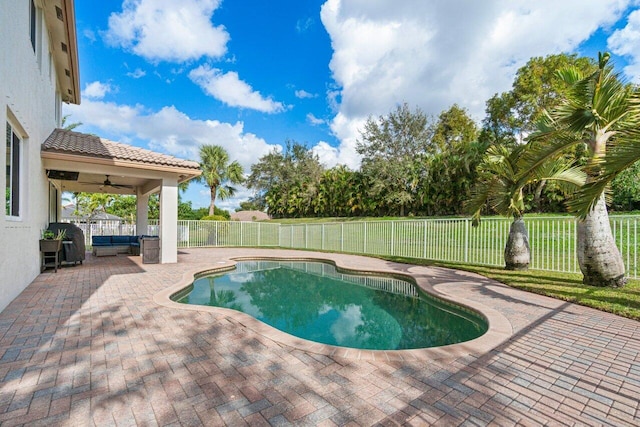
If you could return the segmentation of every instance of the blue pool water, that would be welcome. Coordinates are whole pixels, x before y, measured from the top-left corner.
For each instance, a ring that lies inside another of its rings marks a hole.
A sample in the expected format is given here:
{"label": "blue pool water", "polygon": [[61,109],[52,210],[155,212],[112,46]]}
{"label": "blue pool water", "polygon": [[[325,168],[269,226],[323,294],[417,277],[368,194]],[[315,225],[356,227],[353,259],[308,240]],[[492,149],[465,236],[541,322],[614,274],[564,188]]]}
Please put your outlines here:
{"label": "blue pool water", "polygon": [[236,270],[200,277],[189,287],[175,295],[173,299],[181,303],[223,307],[240,311],[289,334],[315,342],[351,348],[385,350],[425,348],[464,342],[480,336],[487,331],[487,323],[482,317],[470,311],[431,297],[406,280],[386,276],[340,273],[333,265],[321,262],[261,261],[243,261],[237,263]]}

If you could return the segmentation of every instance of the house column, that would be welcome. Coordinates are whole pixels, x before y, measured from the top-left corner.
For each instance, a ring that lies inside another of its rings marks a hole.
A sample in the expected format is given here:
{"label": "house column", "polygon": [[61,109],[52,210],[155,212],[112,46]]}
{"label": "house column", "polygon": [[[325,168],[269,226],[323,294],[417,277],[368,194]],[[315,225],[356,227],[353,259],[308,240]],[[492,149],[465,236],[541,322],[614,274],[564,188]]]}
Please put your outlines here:
{"label": "house column", "polygon": [[178,191],[177,178],[162,178],[162,186],[160,194],[160,243],[161,247],[160,258],[161,263],[177,263],[177,232],[178,210]]}
{"label": "house column", "polygon": [[136,196],[136,234],[139,236],[148,234],[148,210],[149,194],[143,194],[138,188]]}

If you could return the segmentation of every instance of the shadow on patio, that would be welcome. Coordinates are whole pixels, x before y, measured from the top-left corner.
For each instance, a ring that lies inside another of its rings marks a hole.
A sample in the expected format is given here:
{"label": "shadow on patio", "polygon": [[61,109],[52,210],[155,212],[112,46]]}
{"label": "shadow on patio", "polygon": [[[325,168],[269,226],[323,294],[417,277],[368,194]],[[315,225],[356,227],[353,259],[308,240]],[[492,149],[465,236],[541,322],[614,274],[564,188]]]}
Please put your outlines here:
{"label": "shadow on patio", "polygon": [[[179,257],[179,264],[140,264],[136,257],[89,258],[84,266],[42,274],[0,315],[0,422],[4,425],[38,424],[99,425],[137,424],[142,425],[301,425],[390,424],[465,423],[563,422],[629,424],[637,420],[637,402],[629,398],[640,392],[639,356],[640,330],[636,322],[508,288],[491,281],[446,270],[434,270],[434,284],[502,311],[513,324],[516,334],[507,342],[489,353],[427,362],[395,362],[351,360],[314,354],[283,346],[247,328],[243,323],[213,312],[171,309],[154,304],[153,295],[181,280],[185,271],[208,267],[230,256],[292,254],[286,251],[225,248],[186,250]],[[304,252],[299,256],[308,257],[314,253]],[[398,270],[413,267],[394,265]]]}

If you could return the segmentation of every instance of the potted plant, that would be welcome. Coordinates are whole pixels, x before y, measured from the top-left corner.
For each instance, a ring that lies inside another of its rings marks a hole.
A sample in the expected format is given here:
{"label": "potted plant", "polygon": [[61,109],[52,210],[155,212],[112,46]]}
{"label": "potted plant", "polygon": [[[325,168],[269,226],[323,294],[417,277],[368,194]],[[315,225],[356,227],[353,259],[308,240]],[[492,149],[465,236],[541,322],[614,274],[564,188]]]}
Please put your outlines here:
{"label": "potted plant", "polygon": [[59,230],[57,234],[50,230],[42,230],[42,237],[40,241],[40,252],[56,252],[60,251],[62,242],[66,234],[65,230]]}

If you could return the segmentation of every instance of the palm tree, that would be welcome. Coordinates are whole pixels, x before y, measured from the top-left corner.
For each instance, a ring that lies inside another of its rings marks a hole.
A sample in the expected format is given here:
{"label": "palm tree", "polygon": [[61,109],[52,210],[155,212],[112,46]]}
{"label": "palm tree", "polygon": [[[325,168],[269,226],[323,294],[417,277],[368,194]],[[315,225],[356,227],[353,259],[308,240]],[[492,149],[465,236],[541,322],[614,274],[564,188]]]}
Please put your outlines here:
{"label": "palm tree", "polygon": [[[585,76],[573,66],[558,72],[560,78],[571,86],[564,100],[539,123],[538,130],[531,138],[532,149],[526,164],[532,167],[551,158],[555,158],[577,143],[587,145],[589,159],[583,169],[586,174],[586,184],[568,204],[569,210],[579,218],[577,230],[577,252],[579,265],[583,275],[583,283],[588,285],[620,287],[626,283],[625,270],[622,258],[613,238],[607,212],[604,191],[607,183],[616,176],[615,165],[619,168],[633,163],[633,152],[638,160],[640,149],[636,146],[639,134],[640,120],[640,106],[637,89],[624,83],[608,62],[611,56],[607,53],[599,53],[598,70]],[[612,155],[610,160],[608,150]]]}
{"label": "palm tree", "polygon": [[530,251],[528,233],[523,218],[525,208],[523,193],[523,189],[527,184],[544,180],[552,180],[557,181],[562,191],[567,192],[580,186],[584,183],[584,174],[576,168],[571,166],[562,158],[537,165],[537,168],[522,168],[522,159],[527,146],[517,146],[510,151],[505,145],[492,146],[488,149],[482,162],[478,167],[479,174],[478,183],[473,189],[471,198],[465,205],[465,210],[472,214],[473,223],[476,227],[479,223],[482,209],[488,204],[493,210],[502,215],[513,218],[504,252],[505,268],[511,270],[527,270],[530,262]]}
{"label": "palm tree", "polygon": [[67,123],[67,122],[70,116],[71,115],[66,115],[62,117],[61,122],[61,127],[62,129],[71,131],[80,126],[84,123],[80,122]]}
{"label": "palm tree", "polygon": [[229,156],[226,150],[222,147],[215,145],[203,145],[200,149],[200,166],[202,173],[196,180],[199,182],[204,182],[209,187],[211,200],[209,210],[209,215],[215,215],[215,201],[217,196],[222,200],[232,197],[235,193],[237,189],[225,183],[240,184],[244,181],[244,172],[242,166],[236,161],[229,163]]}

